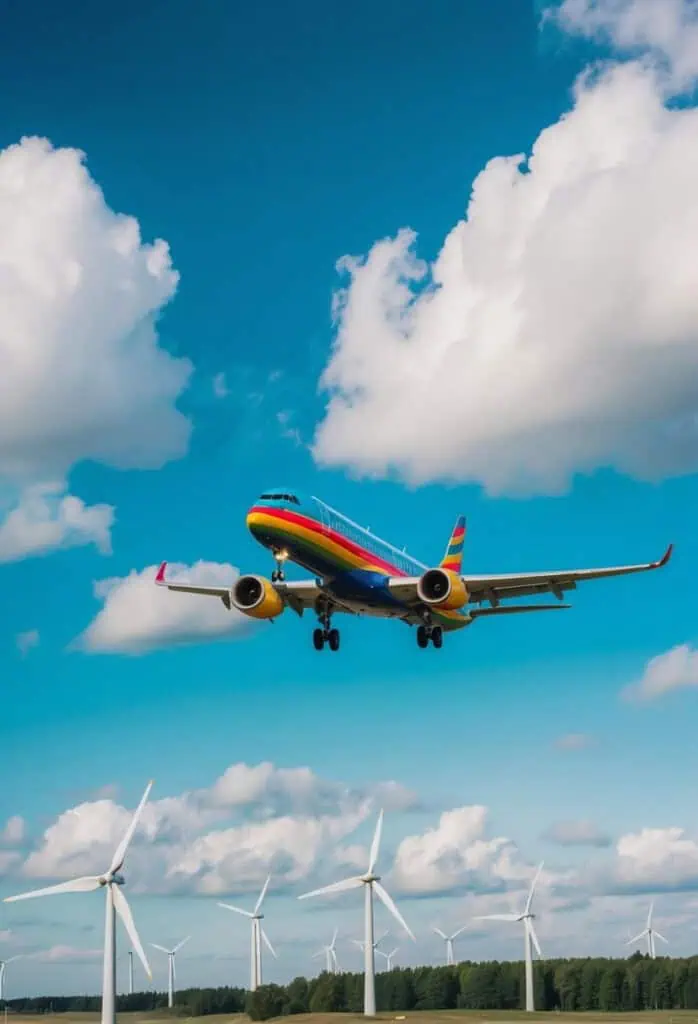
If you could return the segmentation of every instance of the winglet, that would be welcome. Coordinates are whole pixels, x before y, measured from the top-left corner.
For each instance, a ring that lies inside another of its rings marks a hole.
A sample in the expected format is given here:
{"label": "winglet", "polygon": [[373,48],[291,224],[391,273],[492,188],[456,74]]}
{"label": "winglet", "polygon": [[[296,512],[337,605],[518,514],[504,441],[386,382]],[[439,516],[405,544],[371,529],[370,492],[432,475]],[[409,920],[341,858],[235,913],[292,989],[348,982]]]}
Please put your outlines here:
{"label": "winglet", "polygon": [[155,580],[155,584],[166,585],[165,576],[167,562],[163,561],[160,566],[156,575]]}
{"label": "winglet", "polygon": [[666,565],[670,559],[673,551],[673,543],[670,543],[661,559],[654,564],[656,568],[662,567]]}

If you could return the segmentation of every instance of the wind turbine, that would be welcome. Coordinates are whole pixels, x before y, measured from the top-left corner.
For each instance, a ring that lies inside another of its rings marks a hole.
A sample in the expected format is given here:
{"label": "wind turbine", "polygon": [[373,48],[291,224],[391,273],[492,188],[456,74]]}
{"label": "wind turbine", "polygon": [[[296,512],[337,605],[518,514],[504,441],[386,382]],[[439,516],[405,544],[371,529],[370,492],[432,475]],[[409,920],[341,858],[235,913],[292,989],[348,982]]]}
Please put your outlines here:
{"label": "wind turbine", "polygon": [[129,906],[121,889],[126,880],[120,872],[143,809],[153,784],[152,779],[147,786],[124,837],[115,852],[108,870],[104,875],[82,877],[37,890],[5,898],[4,903],[53,894],[71,892],[87,892],[104,888],[106,899],[103,978],[101,1022],[105,1024],[116,1024],[115,1004],[116,956],[115,913],[120,917],[134,949],[138,955],[149,978],[151,973],[147,959],[140,942]]}
{"label": "wind turbine", "polygon": [[397,947],[390,952],[391,953],[386,953],[381,950],[375,950],[386,959],[386,969],[388,972],[392,970],[392,961],[395,955],[398,951],[399,947]]}
{"label": "wind turbine", "polygon": [[656,953],[654,940],[655,936],[665,943],[667,943],[667,939],[652,927],[652,918],[654,902],[650,903],[646,928],[634,937],[629,940],[626,944],[631,944],[647,936],[648,948],[649,955],[653,960],[656,956]]}
{"label": "wind turbine", "polygon": [[5,974],[7,965],[21,958],[21,954],[18,954],[5,960],[0,960],[0,1002],[5,1001]]}
{"label": "wind turbine", "polygon": [[[374,937],[373,948],[375,952],[383,952],[378,948],[381,941],[383,941],[390,932],[386,930],[377,938]],[[363,951],[365,947],[365,940],[351,939],[350,941]]]}
{"label": "wind turbine", "polygon": [[238,907],[225,903],[217,903],[222,907],[247,917],[251,920],[251,974],[250,991],[255,991],[262,983],[262,969],[261,940],[263,940],[270,953],[276,958],[278,958],[261,924],[264,915],[259,912],[266,894],[271,877],[268,875],[252,913]]}
{"label": "wind turbine", "polygon": [[477,920],[495,920],[511,922],[524,922],[525,977],[526,1012],[534,1012],[533,965],[531,943],[535,946],[538,955],[543,956],[533,924],[534,915],[531,911],[531,907],[535,888],[544,863],[541,862],[535,874],[529,891],[524,910],[520,913],[482,915],[475,918]]}
{"label": "wind turbine", "polygon": [[188,936],[171,950],[157,944],[151,943],[152,947],[164,953],[168,956],[168,1007],[172,1008],[174,1004],[174,988],[176,980],[175,955],[184,944],[189,940],[190,936]]}
{"label": "wind turbine", "polygon": [[129,967],[129,983],[128,988],[129,996],[133,994],[134,987],[133,964],[133,953],[130,949],[128,953]]}
{"label": "wind turbine", "polygon": [[324,955],[326,963],[325,970],[329,973],[338,973],[338,965],[336,953],[336,941],[339,929],[335,928],[330,945],[322,946],[313,956],[314,959]]}
{"label": "wind turbine", "polygon": [[374,1017],[376,1012],[375,997],[375,953],[374,930],[373,895],[374,891],[381,901],[404,929],[413,941],[417,941],[398,910],[394,902],[380,882],[380,876],[374,874],[379,850],[383,819],[383,810],[381,810],[378,819],[370,851],[368,869],[366,874],[349,878],[301,895],[297,899],[303,899],[318,895],[344,891],[365,886],[365,933],[363,942],[365,963],[364,982],[364,1015]]}
{"label": "wind turbine", "polygon": [[446,943],[446,965],[455,965],[453,941],[464,931],[467,925],[465,925],[450,935],[446,935],[440,928],[433,926],[432,931],[443,939]]}

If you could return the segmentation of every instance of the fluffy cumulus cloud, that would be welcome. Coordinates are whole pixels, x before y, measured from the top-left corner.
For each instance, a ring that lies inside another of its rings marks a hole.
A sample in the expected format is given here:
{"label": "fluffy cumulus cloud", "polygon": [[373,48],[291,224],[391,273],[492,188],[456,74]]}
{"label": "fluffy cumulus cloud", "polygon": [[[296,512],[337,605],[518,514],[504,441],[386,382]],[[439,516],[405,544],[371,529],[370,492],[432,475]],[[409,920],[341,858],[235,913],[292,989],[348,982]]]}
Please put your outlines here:
{"label": "fluffy cumulus cloud", "polygon": [[0,834],[0,843],[7,846],[12,846],[20,844],[24,839],[26,831],[26,825],[24,819],[20,816],[16,815],[9,818],[6,823]]}
{"label": "fluffy cumulus cloud", "polygon": [[635,833],[630,833],[620,838],[616,845],[616,858],[610,888],[622,891],[648,891],[698,889],[698,842],[679,827],[657,828],[646,827]]}
{"label": "fluffy cumulus cloud", "polygon": [[611,839],[592,822],[587,820],[571,820],[554,823],[544,834],[544,838],[551,842],[561,846],[572,846],[607,847],[611,845]]}
{"label": "fluffy cumulus cloud", "polygon": [[46,139],[26,138],[0,152],[0,481],[6,506],[10,495],[21,496],[0,529],[0,559],[6,560],[78,543],[92,543],[107,552],[114,510],[102,503],[89,507],[50,482],[64,480],[74,464],[91,459],[116,467],[152,468],[185,454],[191,425],[174,404],[187,384],[192,368],[187,360],[172,358],[158,343],[156,319],[177,290],[178,277],[165,242],[143,243],[136,219],[112,211],[87,169],[82,152],[72,148],[54,148]]}
{"label": "fluffy cumulus cloud", "polygon": [[[136,888],[159,892],[195,892],[209,894],[254,890],[271,871],[277,886],[295,883],[332,864],[334,849],[384,802],[386,784],[356,788],[321,778],[307,768],[286,769],[264,762],[257,765],[233,764],[209,787],[147,802],[126,868]],[[32,879],[65,878],[104,870],[129,823],[132,812],[109,798],[84,802],[59,815],[21,865],[21,874]],[[415,796],[394,781],[387,786],[394,800],[388,807],[405,809],[415,804]]]}
{"label": "fluffy cumulus cloud", "polygon": [[[343,258],[338,267],[347,277],[335,300],[336,340],[320,384],[330,393],[325,415],[316,430],[312,452],[320,465],[348,465],[361,474],[382,475],[395,471],[413,484],[437,479],[480,482],[489,493],[562,493],[576,473],[607,466],[640,479],[655,479],[698,469],[698,264],[693,256],[698,225],[698,107],[670,102],[677,81],[665,70],[681,64],[680,85],[692,76],[693,45],[684,24],[693,5],[687,3],[569,2],[560,24],[594,32],[591,16],[609,38],[643,50],[643,58],[608,63],[579,76],[570,111],[539,134],[530,153],[494,157],[475,179],[465,218],[455,225],[431,265],[418,258],[415,231],[404,229],[376,243],[365,258]],[[649,8],[671,8],[671,15],[648,14]]]}
{"label": "fluffy cumulus cloud", "polygon": [[398,846],[392,871],[395,886],[399,891],[416,895],[441,894],[459,889],[473,889],[496,892],[511,886],[515,887],[530,876],[530,869],[521,857],[513,841],[504,837],[486,838],[488,810],[479,804],[445,811],[440,817],[437,825],[420,834],[408,836]]}
{"label": "fluffy cumulus cloud", "polygon": [[622,695],[626,700],[646,702],[659,698],[674,690],[685,688],[694,688],[698,686],[698,652],[686,643],[676,646],[668,651],[654,657],[648,662],[640,679],[624,688]]}
{"label": "fluffy cumulus cloud", "polygon": [[114,520],[114,508],[106,503],[88,506],[78,497],[66,493],[63,484],[40,484],[27,488],[20,500],[9,512],[0,524],[0,562],[16,561],[31,556],[42,555],[51,550],[90,544],[94,544],[101,553],[106,554],[111,553],[111,530]]}
{"label": "fluffy cumulus cloud", "polygon": [[[171,591],[155,585],[154,581],[158,566],[152,565],[140,571],[134,570],[125,577],[114,577],[98,581],[94,588],[95,596],[102,601],[102,607],[83,633],[75,640],[73,646],[89,653],[114,653],[141,654],[154,649],[177,644],[186,644],[230,638],[252,628],[254,621],[233,609],[228,610],[219,598]],[[174,563],[167,568],[168,579],[185,580],[194,584],[232,587],[239,571],[231,565],[199,561],[190,567]]]}

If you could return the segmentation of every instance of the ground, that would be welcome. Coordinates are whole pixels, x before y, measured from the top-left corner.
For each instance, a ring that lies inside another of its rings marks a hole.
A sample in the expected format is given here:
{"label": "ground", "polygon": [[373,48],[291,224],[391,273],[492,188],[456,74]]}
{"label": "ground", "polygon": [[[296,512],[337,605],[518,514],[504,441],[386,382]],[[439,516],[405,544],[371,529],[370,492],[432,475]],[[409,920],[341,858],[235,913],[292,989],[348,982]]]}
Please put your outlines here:
{"label": "ground", "polygon": [[[528,1014],[523,1011],[426,1011],[403,1014],[378,1013],[376,1019],[380,1021],[407,1020],[414,1024],[472,1024],[493,1021],[546,1021],[550,1024],[628,1024],[698,1024],[698,1010],[685,1011],[649,1011],[641,1013],[577,1013],[573,1014],[549,1013]],[[100,1019],[99,1013],[76,1013],[31,1015],[9,1013],[6,1020],[15,1024],[96,1024]],[[360,1014],[299,1014],[292,1017],[278,1018],[288,1024],[358,1024],[366,1019]],[[165,1019],[184,1024],[195,1018],[171,1015],[166,1011],[152,1013],[120,1013],[116,1016],[120,1024],[163,1024]],[[195,1019],[203,1024],[248,1024],[248,1018],[243,1015],[212,1015]]]}

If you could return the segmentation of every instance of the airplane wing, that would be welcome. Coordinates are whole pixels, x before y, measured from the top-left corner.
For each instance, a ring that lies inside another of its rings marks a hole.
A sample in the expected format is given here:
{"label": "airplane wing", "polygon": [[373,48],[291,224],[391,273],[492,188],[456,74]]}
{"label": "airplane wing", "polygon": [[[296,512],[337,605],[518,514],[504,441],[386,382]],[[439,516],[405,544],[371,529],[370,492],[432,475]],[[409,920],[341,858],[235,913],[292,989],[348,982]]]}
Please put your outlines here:
{"label": "airplane wing", "polygon": [[[489,575],[465,575],[461,577],[469,593],[471,604],[486,601],[494,608],[503,600],[544,593],[553,593],[560,601],[565,591],[574,590],[579,582],[652,570],[665,566],[671,557],[673,546],[671,543],[660,560],[646,563],[591,569],[558,570],[543,572]],[[397,597],[409,603],[418,601],[416,590],[419,577],[394,577],[389,580],[390,591]]]}
{"label": "airplane wing", "polygon": [[[323,593],[314,580],[279,582],[272,584],[282,598],[298,615],[302,615],[304,610],[309,607],[313,607],[317,598]],[[217,585],[197,585],[182,581],[171,581],[166,579],[167,562],[162,562],[155,577],[155,583],[170,590],[188,593],[218,597],[229,611],[232,607],[230,588]],[[340,607],[335,610],[344,610]]]}

